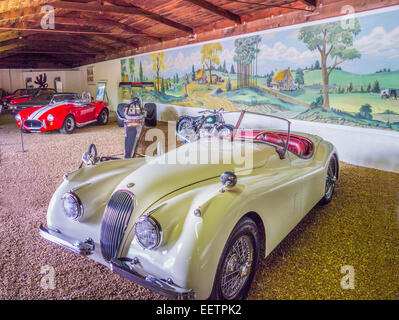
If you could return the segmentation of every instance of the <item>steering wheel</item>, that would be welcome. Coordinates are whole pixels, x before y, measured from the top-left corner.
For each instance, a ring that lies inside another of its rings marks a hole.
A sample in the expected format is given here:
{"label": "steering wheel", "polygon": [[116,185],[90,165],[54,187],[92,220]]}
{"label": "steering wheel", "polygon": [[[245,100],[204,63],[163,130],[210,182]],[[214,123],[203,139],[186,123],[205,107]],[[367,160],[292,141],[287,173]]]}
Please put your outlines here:
{"label": "steering wheel", "polygon": [[282,136],[272,131],[263,131],[256,135],[257,136],[253,139],[256,140],[257,140],[258,137],[263,135],[266,134],[270,134],[280,139],[280,140],[282,144],[283,147],[285,145],[284,140]]}
{"label": "steering wheel", "polygon": [[79,167],[79,169],[82,168],[83,164],[86,164],[86,166],[96,164],[98,161],[97,150],[95,144],[90,144],[87,152],[84,152],[82,157],[82,161]]}

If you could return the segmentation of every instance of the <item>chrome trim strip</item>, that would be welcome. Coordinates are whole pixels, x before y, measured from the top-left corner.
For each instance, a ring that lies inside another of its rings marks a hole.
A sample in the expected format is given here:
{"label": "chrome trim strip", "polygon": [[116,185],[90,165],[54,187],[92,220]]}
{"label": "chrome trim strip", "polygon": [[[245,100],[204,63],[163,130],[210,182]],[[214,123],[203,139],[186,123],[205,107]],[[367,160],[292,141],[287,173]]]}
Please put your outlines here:
{"label": "chrome trim strip", "polygon": [[83,122],[85,123],[80,123],[76,122],[76,126],[79,128],[92,123],[96,122],[98,120],[90,120],[92,121]]}
{"label": "chrome trim strip", "polygon": [[160,279],[148,274],[144,274],[134,267],[129,265],[121,260],[132,260],[125,257],[125,259],[121,258],[119,259],[113,258],[110,262],[110,267],[112,271],[121,276],[127,278],[127,279],[158,293],[173,299],[180,300],[186,300],[195,299],[195,294],[194,290],[182,288],[178,286],[171,281]]}
{"label": "chrome trim strip", "polygon": [[49,241],[59,245],[81,255],[88,255],[92,254],[95,248],[95,245],[93,240],[89,238],[84,241],[75,240],[67,236],[62,234],[59,230],[53,230],[46,228],[41,224],[39,228],[39,234],[45,239]]}

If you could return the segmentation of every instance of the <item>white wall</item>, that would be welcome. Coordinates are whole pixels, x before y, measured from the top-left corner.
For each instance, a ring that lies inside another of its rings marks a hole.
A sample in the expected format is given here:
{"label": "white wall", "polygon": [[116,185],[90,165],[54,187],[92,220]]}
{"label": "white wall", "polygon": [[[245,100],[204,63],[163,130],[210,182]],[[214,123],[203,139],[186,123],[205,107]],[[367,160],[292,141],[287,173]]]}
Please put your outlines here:
{"label": "white wall", "polygon": [[11,92],[17,89],[21,88],[25,88],[25,80],[28,76],[32,78],[32,84],[36,87],[38,86],[34,82],[39,74],[47,73],[47,82],[49,88],[54,88],[54,78],[60,77],[63,84],[64,92],[81,92],[81,70],[78,69],[74,70],[52,70],[42,69],[44,70],[37,69],[33,70],[11,69],[0,69],[0,87],[7,91]]}
{"label": "white wall", "polygon": [[22,76],[22,70],[16,69],[0,69],[0,87],[5,90],[9,92],[13,91],[19,88],[24,88],[25,86]]}

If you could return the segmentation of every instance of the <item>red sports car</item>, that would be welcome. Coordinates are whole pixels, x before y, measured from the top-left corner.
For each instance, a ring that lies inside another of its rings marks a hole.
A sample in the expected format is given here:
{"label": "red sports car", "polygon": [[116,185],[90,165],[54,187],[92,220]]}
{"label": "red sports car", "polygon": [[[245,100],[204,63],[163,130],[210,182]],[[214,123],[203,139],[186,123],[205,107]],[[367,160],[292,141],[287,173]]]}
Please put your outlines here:
{"label": "red sports car", "polygon": [[78,95],[73,93],[63,94],[55,94],[49,104],[45,106],[27,108],[19,112],[15,118],[19,127],[25,132],[44,132],[59,129],[61,133],[67,134],[71,134],[76,127],[80,127],[95,122],[101,125],[108,124],[109,112],[108,104],[105,102],[89,102],[83,99]]}

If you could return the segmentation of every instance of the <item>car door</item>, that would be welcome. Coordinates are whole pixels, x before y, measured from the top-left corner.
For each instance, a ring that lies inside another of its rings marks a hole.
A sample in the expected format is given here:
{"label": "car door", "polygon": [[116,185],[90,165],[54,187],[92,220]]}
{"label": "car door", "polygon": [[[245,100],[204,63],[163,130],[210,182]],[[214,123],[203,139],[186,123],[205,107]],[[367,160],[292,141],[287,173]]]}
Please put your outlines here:
{"label": "car door", "polygon": [[96,107],[93,103],[89,102],[83,102],[80,108],[80,114],[82,121],[79,123],[84,123],[95,120],[95,113]]}

